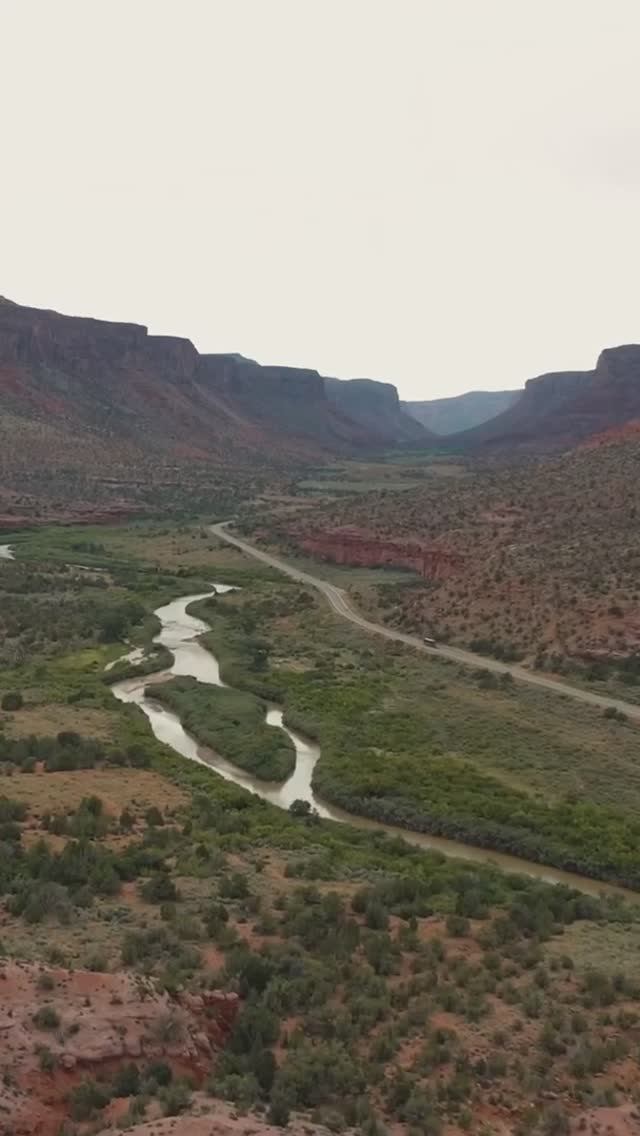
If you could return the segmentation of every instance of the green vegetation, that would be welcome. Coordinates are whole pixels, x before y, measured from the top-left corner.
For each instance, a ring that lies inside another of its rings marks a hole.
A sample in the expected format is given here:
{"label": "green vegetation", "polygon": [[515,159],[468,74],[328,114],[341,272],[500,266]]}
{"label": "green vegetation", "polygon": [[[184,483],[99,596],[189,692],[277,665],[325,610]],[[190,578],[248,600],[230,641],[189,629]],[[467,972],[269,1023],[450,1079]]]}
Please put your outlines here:
{"label": "green vegetation", "polygon": [[51,1030],[58,1028],[60,1024],[60,1018],[54,1007],[47,1005],[41,1007],[33,1016],[34,1023],[38,1029]]}
{"label": "green vegetation", "polygon": [[226,759],[264,780],[282,781],[290,775],[295,767],[295,750],[292,742],[280,728],[265,724],[266,705],[259,698],[245,692],[202,684],[189,677],[178,677],[154,686],[153,696],[176,712],[187,730],[200,742],[209,746]]}
{"label": "green vegetation", "polygon": [[[618,897],[598,898],[424,851],[383,833],[325,821],[302,808],[282,811],[160,745],[139,708],[117,702],[103,683],[104,667],[123,647],[101,643],[95,629],[59,643],[45,635],[37,651],[26,645],[3,674],[3,693],[22,692],[23,708],[3,711],[0,750],[0,892],[4,954],[51,965],[132,971],[141,992],[164,991],[168,1009],[149,1029],[160,1059],[115,1061],[106,1075],[69,1084],[66,1110],[72,1123],[102,1125],[101,1113],[114,1096],[128,1100],[122,1125],[190,1112],[193,1087],[284,1125],[296,1111],[337,1133],[350,1126],[362,1136],[465,1130],[482,1136],[488,1111],[494,1126],[544,1136],[565,1133],[587,1109],[633,1101],[640,1015],[639,911]],[[219,731],[213,747],[240,766],[255,753],[261,730],[282,745],[282,735],[264,726],[264,699],[282,703],[288,723],[320,741],[319,792],[360,812],[444,832],[638,886],[640,776],[634,726],[510,683],[487,687],[480,676],[376,640],[338,621],[307,589],[233,560],[220,570],[204,536],[181,536],[201,551],[182,577],[130,558],[131,585],[107,580],[107,592],[132,594],[144,610],[130,637],[148,643],[153,606],[217,578],[244,584],[243,590],[201,602],[197,609],[213,628],[207,637],[233,690],[211,688],[178,678],[163,686],[188,729]],[[211,1024],[206,996],[217,989],[238,994],[240,1007],[226,1044],[208,1071],[186,1084],[178,1052],[181,1000],[200,993],[205,1033]],[[44,970],[37,982],[35,1061],[48,1079],[69,1026],[58,980]],[[70,717],[68,727],[44,733],[22,724],[47,700]],[[106,555],[125,559],[128,539],[144,548],[142,531],[117,530],[99,537]],[[99,739],[73,726],[77,716],[98,712],[109,720],[108,732]],[[115,770],[115,781],[138,778],[138,788],[118,794],[96,786]],[[143,789],[145,777],[165,785],[172,805]]]}
{"label": "green vegetation", "polygon": [[[112,828],[97,824],[81,840],[69,839],[62,853],[46,852],[43,841],[22,850],[22,826],[34,821],[9,797],[2,812],[18,829],[11,856],[8,912],[31,928],[29,911],[16,902],[27,880],[39,906],[53,893],[75,904],[73,926],[49,912],[46,951],[75,926],[113,927],[121,947],[113,965],[129,968],[176,999],[185,988],[197,993],[212,986],[239,993],[241,1011],[206,1083],[207,1091],[243,1109],[266,1108],[272,1122],[285,1124],[293,1112],[306,1111],[336,1131],[351,1124],[365,1135],[384,1124],[437,1132],[444,1124],[464,1124],[490,1095],[496,1109],[524,1117],[562,1082],[571,1110],[598,1103],[598,1093],[613,1092],[640,1013],[640,984],[622,973],[574,967],[566,952],[569,936],[594,926],[637,936],[637,914],[618,899],[603,900],[420,851],[397,839],[307,817],[296,818],[167,751],[145,732],[144,759],[183,790],[186,802],[168,827],[156,810],[148,809],[143,837],[116,854],[105,845]],[[165,1116],[189,1111],[191,1088],[175,1074],[171,1057],[143,1065],[126,1060],[103,1080],[83,1080],[69,1091],[67,1107],[74,1122],[97,1119],[112,1097],[130,1098],[129,1117],[141,1119],[154,1098]],[[114,904],[121,880],[136,880],[144,906],[139,919]],[[170,1011],[154,1025],[154,1036],[170,1055],[179,1039],[179,1017]],[[38,1009],[33,1025],[44,1032],[61,1026],[56,1007],[47,1002]],[[73,815],[97,821],[106,814],[101,802],[87,797]],[[144,724],[137,713],[123,714],[132,739]],[[46,1073],[55,1067],[55,1056],[40,1044],[40,1066]],[[505,1048],[505,1029],[510,1037],[526,1029],[526,1044]],[[223,962],[215,973],[205,960],[212,947]],[[52,984],[38,984],[45,997]]]}
{"label": "green vegetation", "polygon": [[143,749],[135,745],[130,745],[123,749],[107,745],[95,739],[85,738],[72,731],[62,731],[55,737],[31,737],[11,739],[0,734],[0,769],[4,764],[19,768],[24,772],[33,772],[37,762],[41,762],[47,772],[95,768],[97,766],[124,766],[141,767],[147,765],[149,760]]}
{"label": "green vegetation", "polygon": [[[297,585],[282,585],[277,591],[264,584],[238,596],[232,604],[214,597],[195,608],[214,628],[206,638],[219,657],[226,682],[284,703],[287,724],[320,741],[322,753],[313,775],[318,794],[350,811],[393,824],[450,837],[634,887],[640,887],[640,823],[632,806],[640,799],[634,728],[605,723],[596,711],[576,710],[549,693],[517,689],[514,684],[499,683],[497,690],[484,691],[480,679],[440,662],[414,661],[410,653],[397,645],[375,644],[358,631],[337,623]],[[580,742],[575,741],[572,713],[589,720],[579,728]],[[286,635],[279,632],[279,618],[288,612]],[[612,754],[610,729],[621,731]],[[261,666],[256,668],[256,651],[261,651]],[[612,772],[619,762],[620,780]]]}

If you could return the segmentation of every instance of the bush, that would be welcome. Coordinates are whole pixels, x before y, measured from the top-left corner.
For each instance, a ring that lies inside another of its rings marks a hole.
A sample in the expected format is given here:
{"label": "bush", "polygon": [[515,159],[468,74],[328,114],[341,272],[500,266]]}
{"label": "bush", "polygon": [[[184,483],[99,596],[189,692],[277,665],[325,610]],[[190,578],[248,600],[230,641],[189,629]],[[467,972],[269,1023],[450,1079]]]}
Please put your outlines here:
{"label": "bush", "polygon": [[613,706],[609,706],[604,709],[602,717],[606,719],[624,722],[627,721],[627,714]]}
{"label": "bush", "polygon": [[224,898],[231,899],[243,899],[248,897],[250,893],[247,878],[241,872],[236,872],[228,876],[223,876],[220,881],[219,886],[220,895]]}
{"label": "bush", "polygon": [[145,1080],[153,1080],[159,1087],[165,1087],[169,1085],[173,1078],[173,1073],[171,1068],[166,1062],[160,1061],[148,1063],[144,1071]]}
{"label": "bush", "polygon": [[280,1127],[287,1127],[290,1117],[290,1107],[284,1093],[277,1093],[272,1097],[267,1117],[270,1124]]}
{"label": "bush", "polygon": [[105,1090],[93,1080],[88,1080],[82,1082],[71,1091],[68,1098],[72,1120],[79,1121],[90,1120],[95,1111],[103,1109],[109,1102],[109,1097]]}
{"label": "bush", "polygon": [[191,1097],[191,1091],[188,1085],[185,1081],[173,1081],[162,1091],[161,1096],[165,1116],[176,1116],[185,1111],[189,1105]]}
{"label": "bush", "polygon": [[42,1029],[56,1029],[60,1024],[60,1019],[58,1014],[54,1007],[48,1005],[39,1008],[34,1014],[32,1019],[37,1028]]}
{"label": "bush", "polygon": [[138,1068],[134,1063],[129,1063],[118,1070],[113,1082],[112,1089],[113,1095],[117,1097],[125,1097],[134,1096],[139,1092],[140,1084],[140,1076]]}
{"label": "bush", "polygon": [[56,1067],[57,1063],[56,1057],[47,1046],[39,1046],[36,1051],[38,1056],[39,1064],[41,1071],[49,1073],[53,1072]]}
{"label": "bush", "polygon": [[119,822],[121,829],[126,832],[130,832],[133,828],[135,824],[135,817],[127,807],[125,807],[120,815]]}
{"label": "bush", "polygon": [[16,711],[22,708],[24,704],[23,695],[19,692],[9,692],[3,696],[1,704],[2,710],[9,711]]}
{"label": "bush", "polygon": [[453,937],[463,937],[469,934],[470,928],[468,919],[458,914],[451,914],[447,916],[446,927],[448,934]]}
{"label": "bush", "polygon": [[66,886],[53,882],[42,882],[31,886],[27,886],[9,901],[8,907],[12,914],[22,915],[26,922],[33,924],[39,923],[50,917],[56,918],[63,926],[70,922],[73,912],[73,907]]}
{"label": "bush", "polygon": [[168,874],[164,872],[159,872],[143,884],[140,889],[140,893],[143,899],[150,903],[157,903],[174,902],[178,897],[177,890],[173,882]]}

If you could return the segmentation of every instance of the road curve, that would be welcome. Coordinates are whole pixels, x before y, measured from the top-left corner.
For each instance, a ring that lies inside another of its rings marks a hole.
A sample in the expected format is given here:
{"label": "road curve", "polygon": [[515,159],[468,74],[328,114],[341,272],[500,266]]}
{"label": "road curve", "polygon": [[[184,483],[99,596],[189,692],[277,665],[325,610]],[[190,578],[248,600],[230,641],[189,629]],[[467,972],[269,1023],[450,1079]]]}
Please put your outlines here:
{"label": "road curve", "polygon": [[209,526],[211,531],[217,537],[256,559],[298,581],[313,587],[324,596],[333,610],[340,616],[366,631],[390,640],[401,642],[419,651],[475,668],[483,668],[496,673],[510,673],[515,679],[602,709],[610,707],[618,710],[634,720],[640,721],[640,706],[594,693],[513,664],[509,665],[489,657],[485,657],[463,649],[442,645],[436,648],[429,648],[418,636],[412,636],[366,619],[355,610],[343,589],[299,569],[228,532],[228,521]]}

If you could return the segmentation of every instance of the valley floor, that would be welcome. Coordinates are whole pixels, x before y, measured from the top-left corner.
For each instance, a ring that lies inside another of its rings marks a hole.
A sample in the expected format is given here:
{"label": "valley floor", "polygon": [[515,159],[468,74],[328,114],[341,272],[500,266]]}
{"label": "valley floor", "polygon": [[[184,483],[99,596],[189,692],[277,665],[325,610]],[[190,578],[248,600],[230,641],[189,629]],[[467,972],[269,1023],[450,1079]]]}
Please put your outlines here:
{"label": "valley floor", "polygon": [[[150,613],[172,597],[207,590],[209,580],[223,578],[240,589],[199,606],[226,681],[251,695],[283,704],[287,722],[321,741],[316,789],[352,810],[489,843],[636,886],[640,783],[635,774],[636,727],[517,683],[497,683],[443,659],[420,657],[400,643],[381,644],[338,618],[311,589],[278,576],[216,542],[203,525],[25,533],[0,571],[2,642],[0,838],[11,853],[2,859],[0,921],[3,980],[30,988],[7,1022],[21,1037],[0,1050],[4,1076],[0,1131],[32,1131],[36,1115],[45,1134],[97,1131],[111,1124],[165,1126],[162,1116],[183,1116],[184,1132],[198,1133],[199,1116],[227,1123],[221,1100],[230,1101],[254,1132],[256,1110],[269,1125],[384,1132],[561,1133],[606,1122],[634,1130],[640,983],[637,965],[638,908],[614,896],[601,899],[413,849],[403,841],[275,808],[159,745],[138,709],[116,702],[104,680],[104,666],[136,645],[148,648],[158,627]],[[225,746],[236,706],[229,703],[215,744]],[[88,1046],[89,1027],[102,1038],[103,1049]]]}

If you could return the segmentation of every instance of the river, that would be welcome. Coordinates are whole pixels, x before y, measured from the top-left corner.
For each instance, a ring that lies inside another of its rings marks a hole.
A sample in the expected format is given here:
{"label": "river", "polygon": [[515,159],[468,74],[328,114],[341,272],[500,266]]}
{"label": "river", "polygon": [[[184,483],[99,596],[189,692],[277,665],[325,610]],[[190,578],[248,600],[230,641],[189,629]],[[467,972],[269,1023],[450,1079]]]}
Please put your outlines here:
{"label": "river", "polygon": [[316,797],[311,782],[314,767],[320,755],[320,748],[283,725],[281,708],[268,705],[266,719],[269,725],[281,727],[294,743],[296,754],[295,771],[282,783],[264,782],[225,760],[209,748],[200,744],[184,730],[177,715],[152,698],[153,685],[175,675],[191,676],[202,682],[223,686],[217,658],[197,640],[209,628],[205,622],[187,612],[188,606],[196,601],[232,590],[230,586],[217,584],[212,591],[183,597],[158,608],[155,613],[161,624],[161,629],[154,641],[170,650],[175,658],[169,669],[153,674],[125,679],[113,684],[112,691],[121,702],[138,704],[147,717],[155,736],[184,757],[209,767],[220,775],[277,806],[287,810],[295,799],[308,801],[321,817],[350,824],[361,829],[384,831],[422,848],[440,851],[447,856],[493,865],[509,872],[528,875],[550,883],[567,885],[589,894],[614,893],[637,899],[634,894],[622,888],[505,854],[363,818],[329,805]]}

